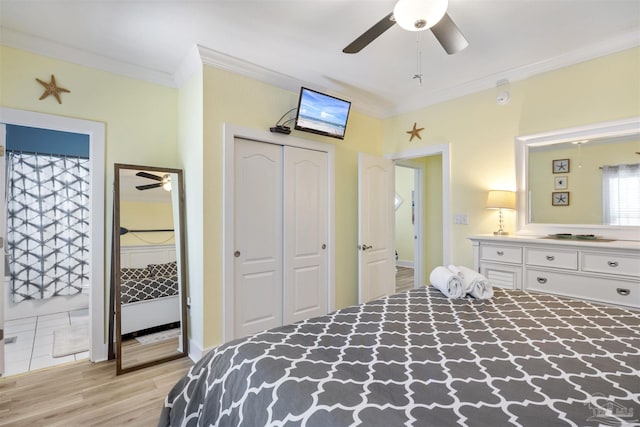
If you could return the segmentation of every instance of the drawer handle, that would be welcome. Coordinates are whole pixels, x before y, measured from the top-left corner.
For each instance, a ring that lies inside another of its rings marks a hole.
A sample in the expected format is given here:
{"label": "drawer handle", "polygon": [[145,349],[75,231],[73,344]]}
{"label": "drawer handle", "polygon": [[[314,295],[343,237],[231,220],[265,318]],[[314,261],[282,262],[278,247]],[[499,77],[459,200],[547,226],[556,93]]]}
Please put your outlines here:
{"label": "drawer handle", "polygon": [[630,294],[630,290],[625,288],[617,288],[617,293],[623,296],[628,296]]}
{"label": "drawer handle", "polygon": [[547,255],[546,258],[548,261],[553,261],[555,258],[555,256],[549,255]]}
{"label": "drawer handle", "polygon": [[611,267],[616,267],[620,264],[616,261],[608,261],[608,265]]}
{"label": "drawer handle", "polygon": [[537,277],[537,282],[541,284],[546,284],[548,280],[547,278],[543,277]]}
{"label": "drawer handle", "polygon": [[496,250],[497,255],[502,256],[504,255],[504,252],[502,250],[498,250],[497,252]]}

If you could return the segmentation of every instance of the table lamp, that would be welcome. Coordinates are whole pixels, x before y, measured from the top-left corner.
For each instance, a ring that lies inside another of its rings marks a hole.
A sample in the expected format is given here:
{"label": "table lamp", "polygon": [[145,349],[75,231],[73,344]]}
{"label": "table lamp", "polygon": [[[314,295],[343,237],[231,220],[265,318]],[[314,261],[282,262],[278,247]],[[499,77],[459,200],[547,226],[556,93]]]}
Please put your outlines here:
{"label": "table lamp", "polygon": [[503,190],[489,190],[486,205],[486,209],[498,209],[499,213],[499,226],[498,230],[494,232],[494,235],[508,235],[508,232],[504,231],[503,216],[503,209],[515,210],[515,192]]}

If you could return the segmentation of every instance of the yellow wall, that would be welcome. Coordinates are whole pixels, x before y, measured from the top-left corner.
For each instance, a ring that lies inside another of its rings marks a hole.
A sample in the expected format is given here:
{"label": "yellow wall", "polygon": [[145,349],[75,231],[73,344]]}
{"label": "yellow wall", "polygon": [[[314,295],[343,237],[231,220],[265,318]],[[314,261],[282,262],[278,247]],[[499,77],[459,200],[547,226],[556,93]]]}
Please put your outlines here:
{"label": "yellow wall", "polygon": [[[204,236],[203,257],[205,261],[203,278],[206,307],[204,322],[204,346],[209,347],[222,341],[222,279],[221,275],[222,221],[222,156],[223,138],[222,131],[224,123],[265,130],[272,126],[284,112],[296,106],[298,93],[285,90],[209,66],[204,66],[204,169],[207,173],[204,195]],[[357,155],[359,151],[380,154],[381,122],[351,110],[345,140],[340,140],[294,131],[291,135],[336,145],[336,307],[343,307],[357,302]]]}
{"label": "yellow wall", "polygon": [[204,221],[203,200],[204,186],[209,184],[209,180],[204,176],[203,137],[203,71],[200,63],[188,81],[183,84],[179,91],[178,126],[179,135],[178,140],[179,159],[184,168],[185,192],[186,244],[188,296],[190,300],[188,337],[199,345],[203,344],[204,329],[205,305],[203,283],[204,262],[203,253],[204,236],[202,231]]}
{"label": "yellow wall", "polygon": [[[88,120],[105,123],[105,210],[107,231],[111,227],[113,163],[122,163],[169,167],[180,167],[176,160],[177,148],[177,90],[30,53],[0,45],[0,106]],[[43,88],[35,79],[49,80],[52,73],[56,78],[57,85],[72,91],[61,95],[62,105],[51,96],[43,100],[37,99],[43,94]],[[105,238],[107,255],[110,247],[110,231]]]}
{"label": "yellow wall", "polygon": [[[131,201],[121,200],[120,205],[120,225],[130,230],[173,229],[173,211],[171,202],[151,202]],[[175,243],[173,232],[153,232],[141,233],[131,232],[121,236],[121,246],[142,245],[150,245],[171,244]]]}
{"label": "yellow wall", "polygon": [[443,232],[443,217],[442,212],[443,208],[442,175],[442,155],[435,155],[422,158],[418,160],[424,165],[424,177],[423,181],[424,197],[424,205],[423,226],[424,230],[423,243],[423,257],[425,278],[428,282],[429,273],[436,267],[443,264],[443,254],[442,250]]}
{"label": "yellow wall", "polygon": [[[177,160],[177,129],[178,115],[177,90],[34,54],[0,45],[0,106],[100,122],[105,123],[105,229],[105,283],[109,283],[112,213],[113,163],[125,163],[169,167],[182,167]],[[52,96],[39,101],[44,89],[35,79],[49,80],[52,73],[56,78],[58,85],[72,92],[61,94],[62,104],[58,104]],[[105,285],[105,305],[108,293]]]}
{"label": "yellow wall", "polygon": [[[532,221],[538,223],[579,224],[603,224],[602,191],[602,174],[599,167],[610,165],[637,163],[639,159],[635,153],[640,151],[640,140],[622,143],[589,145],[588,143],[566,149],[546,150],[529,153],[529,187],[531,191]],[[570,159],[570,173],[552,174],[552,163],[553,159]],[[554,191],[566,191],[570,193],[569,206],[553,206],[551,200]],[[567,189],[555,190],[554,186],[556,177],[567,177]]]}
{"label": "yellow wall", "polygon": [[[450,143],[452,172],[451,191],[451,214],[464,213],[469,214],[469,225],[454,225],[451,218],[445,218],[452,226],[452,263],[473,266],[472,247],[467,235],[490,233],[498,226],[496,212],[484,208],[487,191],[491,189],[515,189],[515,168],[514,137],[609,120],[616,120],[640,115],[640,47],[607,56],[536,76],[510,84],[511,100],[507,105],[497,105],[495,100],[497,89],[487,90],[387,119],[383,123],[383,153],[393,153],[423,146],[445,143]],[[422,139],[409,142],[406,132],[415,122],[426,129],[421,133]],[[514,232],[515,212],[506,212],[505,219],[507,231]]]}
{"label": "yellow wall", "polygon": [[396,250],[399,257],[399,261],[413,264],[414,260],[414,226],[412,218],[412,192],[414,188],[414,173],[412,168],[402,167],[396,167],[395,182],[396,193],[404,200],[395,212],[395,234]]}
{"label": "yellow wall", "polygon": [[[160,86],[5,47],[0,47],[0,105],[8,107],[104,122],[106,126],[106,224],[111,225],[111,187],[114,162],[184,168],[185,174],[189,276],[192,304],[189,327],[192,339],[206,347],[220,343],[222,335],[222,288],[221,275],[222,221],[222,125],[226,123],[266,130],[286,111],[295,106],[298,94],[205,65],[179,90]],[[380,121],[352,110],[344,141],[295,132],[295,136],[334,144],[336,148],[336,307],[343,307],[357,302],[357,151],[375,154],[393,153],[422,146],[449,143],[451,148],[452,178],[451,213],[468,213],[469,226],[451,224],[453,263],[472,265],[472,251],[467,235],[494,231],[497,221],[495,212],[484,209],[487,189],[514,188],[514,136],[640,115],[640,47],[512,83],[510,103],[502,107],[495,103],[496,90],[488,90]],[[427,202],[426,225],[425,271],[441,261],[442,221],[452,222],[452,218],[441,218],[441,205]],[[71,91],[60,106],[52,97],[38,101],[43,89],[34,78],[46,79],[54,73],[58,83]],[[442,161],[436,156],[430,160],[427,196],[437,195]],[[406,131],[415,122],[424,129],[421,140],[409,143]],[[513,231],[514,215],[506,214],[507,230]],[[111,243],[108,232],[105,239],[106,254]]]}

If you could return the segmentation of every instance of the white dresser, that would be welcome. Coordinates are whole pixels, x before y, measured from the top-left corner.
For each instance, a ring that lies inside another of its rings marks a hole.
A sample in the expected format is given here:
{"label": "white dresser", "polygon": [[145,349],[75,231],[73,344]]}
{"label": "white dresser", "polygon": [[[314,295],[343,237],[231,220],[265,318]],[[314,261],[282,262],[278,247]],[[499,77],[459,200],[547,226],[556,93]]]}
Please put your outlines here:
{"label": "white dresser", "polygon": [[475,235],[468,237],[473,243],[475,269],[488,278],[493,285],[507,288],[545,292],[628,307],[640,308],[640,242],[616,240],[612,241],[561,239],[554,239],[546,237],[520,236]]}

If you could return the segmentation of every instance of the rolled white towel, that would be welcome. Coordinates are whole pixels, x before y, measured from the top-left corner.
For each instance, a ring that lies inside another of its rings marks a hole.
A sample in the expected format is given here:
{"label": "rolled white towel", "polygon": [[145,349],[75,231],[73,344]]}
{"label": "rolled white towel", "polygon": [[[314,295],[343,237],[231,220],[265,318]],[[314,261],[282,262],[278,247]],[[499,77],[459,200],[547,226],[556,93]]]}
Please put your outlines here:
{"label": "rolled white towel", "polygon": [[449,265],[447,268],[453,273],[462,279],[464,279],[464,277],[463,273],[461,269],[454,265]]}
{"label": "rolled white towel", "polygon": [[493,291],[492,286],[486,277],[475,271],[464,266],[448,266],[449,270],[455,273],[461,277],[465,288],[465,292],[477,299],[482,300],[491,298],[493,295]]}
{"label": "rolled white towel", "polygon": [[439,266],[432,271],[430,275],[430,280],[431,284],[449,298],[460,298],[464,296],[466,292],[465,291],[462,279],[450,271],[447,267]]}

